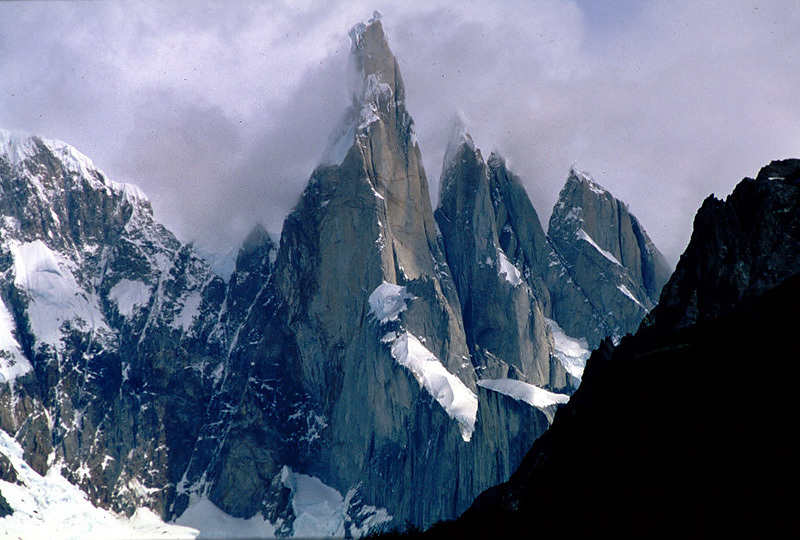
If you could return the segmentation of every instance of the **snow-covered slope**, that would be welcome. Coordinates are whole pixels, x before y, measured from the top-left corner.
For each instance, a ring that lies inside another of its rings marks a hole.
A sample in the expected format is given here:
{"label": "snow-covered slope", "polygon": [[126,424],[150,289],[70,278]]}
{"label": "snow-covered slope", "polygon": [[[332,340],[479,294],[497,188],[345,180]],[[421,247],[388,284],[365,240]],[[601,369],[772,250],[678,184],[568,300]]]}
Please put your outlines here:
{"label": "snow-covered slope", "polygon": [[[86,491],[91,501],[129,514],[145,503],[159,513],[170,496],[170,468],[180,464],[185,447],[197,433],[196,417],[204,412],[204,405],[187,406],[184,389],[189,388],[198,396],[210,396],[221,358],[212,353],[223,346],[221,338],[213,336],[225,286],[191,250],[155,221],[148,200],[136,187],[112,182],[86,157],[65,143],[0,131],[0,428],[22,444],[27,462],[40,474],[60,474]],[[183,435],[176,441],[169,432],[176,429]]]}
{"label": "snow-covered slope", "polygon": [[0,477],[0,495],[14,511],[12,515],[0,517],[0,537],[27,539],[42,538],[76,539],[95,538],[127,540],[142,539],[194,539],[199,534],[197,529],[165,523],[148,508],[140,508],[129,518],[93,506],[84,492],[61,476],[53,467],[44,476],[33,470],[23,459],[23,448],[9,435],[0,429],[0,463],[5,465],[3,473]]}

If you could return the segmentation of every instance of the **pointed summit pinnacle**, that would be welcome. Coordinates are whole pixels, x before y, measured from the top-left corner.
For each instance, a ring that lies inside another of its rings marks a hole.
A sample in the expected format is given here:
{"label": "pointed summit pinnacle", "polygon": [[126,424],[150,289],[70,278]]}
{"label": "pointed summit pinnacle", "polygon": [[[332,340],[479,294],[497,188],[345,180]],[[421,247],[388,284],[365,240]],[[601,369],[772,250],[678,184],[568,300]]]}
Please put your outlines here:
{"label": "pointed summit pinnacle", "polygon": [[397,62],[389,46],[382,26],[380,12],[375,12],[374,17],[365,23],[356,24],[349,32],[352,42],[351,53],[355,61],[357,70],[363,81],[361,87],[357,88],[356,97],[362,103],[373,96],[375,88],[386,86],[392,93],[396,100],[403,100],[405,93]]}
{"label": "pointed summit pinnacle", "polygon": [[460,156],[460,149],[465,144],[472,152],[476,152],[476,146],[466,126],[466,118],[464,114],[460,112],[455,114],[452,120],[451,132],[443,164],[446,169],[459,154]]}
{"label": "pointed summit pinnacle", "polygon": [[577,164],[573,163],[570,169],[568,177],[567,184],[574,183],[588,187],[594,194],[601,195],[608,193],[607,190],[596,182],[589,173],[582,171],[577,168]]}

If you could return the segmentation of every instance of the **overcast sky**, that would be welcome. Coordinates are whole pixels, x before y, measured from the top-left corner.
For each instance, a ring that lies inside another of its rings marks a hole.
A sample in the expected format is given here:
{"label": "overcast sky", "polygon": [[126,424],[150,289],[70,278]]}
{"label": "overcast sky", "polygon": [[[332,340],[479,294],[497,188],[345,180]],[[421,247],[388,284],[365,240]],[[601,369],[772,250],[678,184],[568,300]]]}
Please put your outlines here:
{"label": "overcast sky", "polygon": [[432,1],[420,7],[409,1],[293,2],[0,2],[0,127],[67,141],[92,158],[112,179],[138,184],[152,201],[157,217],[180,237],[222,252],[238,245],[257,221],[275,233],[300,195],[349,99],[347,82],[348,28],[380,9],[391,46],[400,63],[435,203],[450,120],[460,111],[484,156],[497,150],[523,180],[544,224],[573,163],[628,204],[673,265],[689,239],[692,217],[706,195],[726,196],[743,176],[754,176],[769,160],[800,156],[800,4],[794,0],[754,1],[665,0],[639,1]]}

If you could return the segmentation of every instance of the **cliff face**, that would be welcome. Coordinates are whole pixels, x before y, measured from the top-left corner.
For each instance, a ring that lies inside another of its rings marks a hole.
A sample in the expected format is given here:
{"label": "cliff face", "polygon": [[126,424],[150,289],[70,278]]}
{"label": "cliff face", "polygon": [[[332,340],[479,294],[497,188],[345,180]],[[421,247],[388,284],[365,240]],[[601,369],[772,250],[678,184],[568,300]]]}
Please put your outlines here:
{"label": "cliff face", "polygon": [[216,381],[213,374],[221,366],[220,344],[206,315],[217,312],[224,297],[224,283],[210,273],[202,261],[153,219],[149,201],[134,187],[110,182],[87,158],[63,143],[3,133],[0,160],[0,259],[2,263],[0,315],[0,427],[22,443],[27,461],[41,475],[54,465],[99,503],[124,512],[145,504],[163,512],[175,489],[174,471],[182,467],[199,428],[196,418],[204,414],[203,400],[212,394]]}
{"label": "cliff face", "polygon": [[548,235],[557,256],[547,275],[546,281],[551,291],[553,317],[569,335],[586,338],[592,347],[607,335],[618,339],[635,330],[646,313],[653,308],[670,273],[669,267],[638,221],[628,210],[627,206],[597,184],[586,174],[572,170],[549,219]]}
{"label": "cliff face", "polygon": [[755,179],[745,178],[724,202],[711,196],[705,201],[695,217],[692,239],[664,290],[658,307],[645,323],[681,328],[703,319],[713,318],[728,311],[740,301],[762,293],[800,270],[800,254],[797,240],[800,235],[800,216],[798,212],[798,195],[800,188],[800,160],[773,161],[761,170]]}
{"label": "cliff face", "polygon": [[800,289],[796,230],[798,161],[771,163],[756,180],[744,179],[725,202],[709,199],[698,212],[692,239],[650,320],[634,335],[624,338],[616,348],[607,340],[590,358],[581,387],[558,413],[550,430],[537,441],[509,482],[485,491],[457,523],[435,527],[429,536],[475,533],[515,536],[535,524],[538,532],[545,535],[673,538],[677,536],[787,536],[796,528],[792,516],[795,469],[790,464],[795,449],[789,434],[798,429],[800,402],[793,386],[798,374],[792,335]]}
{"label": "cliff face", "polygon": [[549,309],[549,294],[539,276],[538,249],[546,241],[537,216],[518,180],[508,172],[502,159],[493,155],[488,167],[469,135],[457,125],[445,159],[442,176],[440,200],[436,213],[437,223],[441,232],[448,262],[453,274],[464,319],[467,342],[481,378],[496,379],[509,377],[543,387],[562,389],[566,386],[566,372],[554,355],[552,337],[546,319]]}

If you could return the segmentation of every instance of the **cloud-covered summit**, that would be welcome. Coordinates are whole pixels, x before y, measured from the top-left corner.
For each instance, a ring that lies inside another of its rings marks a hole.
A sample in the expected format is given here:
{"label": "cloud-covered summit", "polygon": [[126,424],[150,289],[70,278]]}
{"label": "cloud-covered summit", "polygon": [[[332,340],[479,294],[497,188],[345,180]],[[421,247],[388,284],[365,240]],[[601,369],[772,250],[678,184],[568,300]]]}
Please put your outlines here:
{"label": "cloud-covered summit", "polygon": [[700,2],[687,1],[618,2],[602,7],[591,1],[455,2],[440,0],[421,7],[400,2],[206,3],[2,3],[0,11],[0,126],[67,141],[89,156],[115,180],[138,184],[151,198],[157,216],[183,237],[222,251],[239,242],[258,220],[275,232],[301,192],[350,101],[347,76],[348,28],[378,9],[405,79],[408,109],[413,116],[434,199],[453,112],[463,111],[477,146],[500,151],[520,175],[544,221],[574,161],[628,203],[672,262],[688,240],[692,214],[711,191],[722,197],[733,187],[732,179],[755,174],[762,162],[799,155],[800,104],[797,100],[800,10],[795,2]]}

